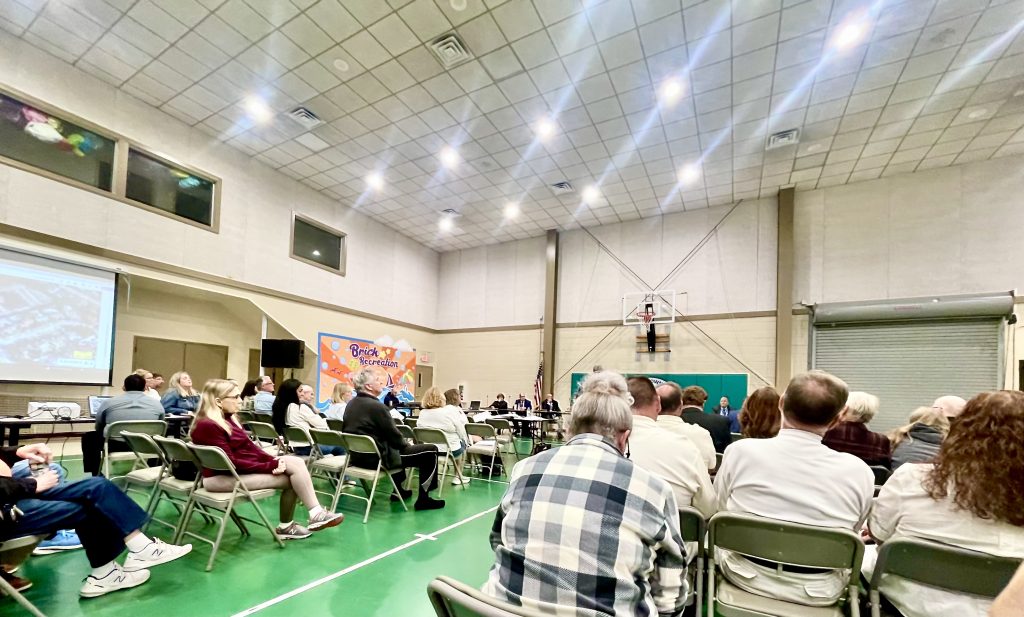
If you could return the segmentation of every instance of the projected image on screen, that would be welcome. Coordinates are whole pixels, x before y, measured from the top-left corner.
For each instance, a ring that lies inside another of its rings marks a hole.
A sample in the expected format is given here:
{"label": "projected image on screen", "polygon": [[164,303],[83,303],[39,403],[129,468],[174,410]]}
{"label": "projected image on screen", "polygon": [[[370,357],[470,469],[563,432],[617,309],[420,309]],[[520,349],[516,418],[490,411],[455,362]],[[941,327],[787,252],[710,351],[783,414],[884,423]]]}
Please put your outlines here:
{"label": "projected image on screen", "polygon": [[36,256],[0,249],[0,380],[11,381],[97,384],[109,384],[112,356],[112,342],[115,299],[115,277],[113,273]]}

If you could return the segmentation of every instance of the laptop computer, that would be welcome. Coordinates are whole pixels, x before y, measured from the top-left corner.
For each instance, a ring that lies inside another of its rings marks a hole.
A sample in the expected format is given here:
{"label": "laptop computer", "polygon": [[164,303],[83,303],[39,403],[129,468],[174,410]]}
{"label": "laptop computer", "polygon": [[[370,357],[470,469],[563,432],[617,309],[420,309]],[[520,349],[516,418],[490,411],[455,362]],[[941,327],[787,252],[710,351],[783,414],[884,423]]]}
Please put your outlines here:
{"label": "laptop computer", "polygon": [[103,396],[97,395],[95,396],[88,396],[89,414],[91,417],[95,417],[99,409],[104,402],[113,396]]}
{"label": "laptop computer", "polygon": [[478,410],[480,409],[481,401],[477,400],[470,402],[470,410]]}

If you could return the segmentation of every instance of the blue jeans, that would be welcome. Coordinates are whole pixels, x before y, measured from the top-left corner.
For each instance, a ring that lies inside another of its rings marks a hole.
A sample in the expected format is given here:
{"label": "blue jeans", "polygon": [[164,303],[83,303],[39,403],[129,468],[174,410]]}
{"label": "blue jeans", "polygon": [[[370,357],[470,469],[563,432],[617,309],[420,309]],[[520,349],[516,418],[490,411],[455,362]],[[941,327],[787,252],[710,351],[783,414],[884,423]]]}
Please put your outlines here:
{"label": "blue jeans", "polygon": [[[323,455],[335,455],[340,456],[346,454],[346,450],[340,446],[320,446],[320,450]],[[311,451],[311,446],[295,447],[294,450],[296,454],[302,456],[308,456]]]}
{"label": "blue jeans", "polygon": [[[11,469],[13,478],[18,479],[28,478],[32,476],[29,461],[24,459],[17,462]],[[65,472],[62,466],[56,463],[49,463],[49,469],[57,474],[59,479],[57,487],[65,485]]]}
{"label": "blue jeans", "polygon": [[78,534],[92,567],[98,567],[114,560],[125,548],[124,537],[141,528],[146,519],[146,512],[112,483],[104,478],[94,477],[52,488],[32,498],[20,500],[16,505],[24,513],[15,524],[0,526],[0,540],[29,535],[48,535],[60,530],[74,528]]}
{"label": "blue jeans", "polygon": [[460,447],[456,450],[451,451],[450,453],[453,458],[458,458],[462,456],[466,448],[466,444],[460,438]]}

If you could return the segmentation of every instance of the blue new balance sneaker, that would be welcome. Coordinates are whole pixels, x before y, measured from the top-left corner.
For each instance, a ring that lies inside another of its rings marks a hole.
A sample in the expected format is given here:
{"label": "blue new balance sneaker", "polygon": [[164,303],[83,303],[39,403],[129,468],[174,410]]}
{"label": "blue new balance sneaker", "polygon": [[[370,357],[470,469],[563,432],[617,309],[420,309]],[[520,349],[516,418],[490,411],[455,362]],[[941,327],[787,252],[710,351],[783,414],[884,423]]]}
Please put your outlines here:
{"label": "blue new balance sneaker", "polygon": [[42,542],[37,546],[33,552],[34,555],[45,555],[63,551],[78,549],[82,548],[82,544],[77,533],[72,530],[59,530],[53,538]]}

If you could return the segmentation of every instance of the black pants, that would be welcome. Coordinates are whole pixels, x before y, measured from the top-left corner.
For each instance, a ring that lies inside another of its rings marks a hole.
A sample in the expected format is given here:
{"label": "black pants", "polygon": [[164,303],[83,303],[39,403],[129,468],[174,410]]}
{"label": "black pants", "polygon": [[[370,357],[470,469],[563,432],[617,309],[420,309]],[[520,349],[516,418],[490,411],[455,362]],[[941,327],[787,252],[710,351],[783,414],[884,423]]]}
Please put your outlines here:
{"label": "black pants", "polygon": [[[103,449],[103,444],[104,440],[102,434],[96,431],[90,431],[82,434],[81,441],[82,446],[83,470],[86,473],[90,473],[94,476],[100,475],[100,465]],[[109,443],[109,452],[127,452],[131,450],[126,442],[114,440]]]}
{"label": "black pants", "polygon": [[[418,469],[419,487],[419,497],[426,496],[427,492],[436,489],[438,484],[437,471],[437,446],[432,444],[416,444],[406,446],[401,452],[401,471],[393,475],[396,483],[401,484],[406,480],[405,468],[414,467]],[[371,454],[351,453],[351,463],[359,467],[373,469],[377,466],[378,460],[376,456]]]}

